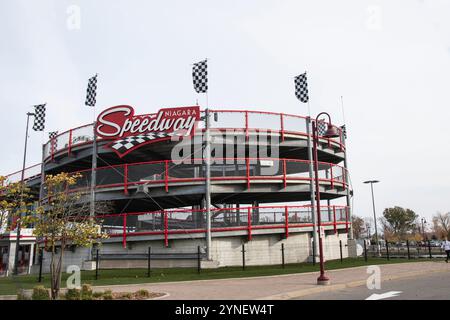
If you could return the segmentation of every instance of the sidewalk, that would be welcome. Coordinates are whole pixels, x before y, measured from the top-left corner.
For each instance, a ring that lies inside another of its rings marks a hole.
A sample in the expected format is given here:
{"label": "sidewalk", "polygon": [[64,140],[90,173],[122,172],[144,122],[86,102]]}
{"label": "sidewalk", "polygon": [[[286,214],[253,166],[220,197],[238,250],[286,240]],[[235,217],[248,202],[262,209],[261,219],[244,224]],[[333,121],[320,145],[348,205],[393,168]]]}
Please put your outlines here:
{"label": "sidewalk", "polygon": [[[115,291],[135,291],[139,289],[146,289],[150,291],[169,293],[164,299],[173,300],[215,300],[264,299],[277,300],[297,298],[305,295],[356,286],[365,285],[367,279],[370,275],[367,271],[367,266],[337,270],[333,270],[327,273],[331,280],[331,286],[319,286],[315,284],[319,272],[265,277],[210,280],[146,284],[94,287],[98,290],[109,289]],[[382,281],[411,277],[438,272],[450,272],[450,265],[443,262],[420,262],[418,263],[405,263],[380,265]]]}

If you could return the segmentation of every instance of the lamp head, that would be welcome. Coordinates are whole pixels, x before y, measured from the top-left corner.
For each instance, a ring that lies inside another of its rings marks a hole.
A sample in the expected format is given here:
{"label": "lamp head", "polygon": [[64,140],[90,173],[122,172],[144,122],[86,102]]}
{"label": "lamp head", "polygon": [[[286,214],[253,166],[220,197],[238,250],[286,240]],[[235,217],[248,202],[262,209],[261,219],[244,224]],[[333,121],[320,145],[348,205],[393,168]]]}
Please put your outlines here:
{"label": "lamp head", "polygon": [[326,138],[332,138],[339,137],[339,133],[336,127],[335,127],[330,124],[328,124],[328,126],[327,130],[323,136]]}
{"label": "lamp head", "polygon": [[378,183],[381,181],[375,180],[367,180],[369,181],[364,181],[365,184],[372,183]]}

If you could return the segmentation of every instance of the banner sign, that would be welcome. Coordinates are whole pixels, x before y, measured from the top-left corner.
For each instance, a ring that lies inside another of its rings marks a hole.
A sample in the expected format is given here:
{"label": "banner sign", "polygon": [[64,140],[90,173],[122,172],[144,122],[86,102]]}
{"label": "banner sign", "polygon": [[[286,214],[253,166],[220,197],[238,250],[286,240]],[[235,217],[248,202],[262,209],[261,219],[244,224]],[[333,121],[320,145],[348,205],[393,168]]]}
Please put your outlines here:
{"label": "banner sign", "polygon": [[152,143],[164,140],[170,140],[172,136],[189,136],[194,135],[197,123],[200,119],[200,110],[199,106],[195,106],[160,109],[156,114],[135,115],[133,107],[126,105],[122,105],[109,108],[100,113],[97,119],[95,131],[98,137],[108,140],[113,140],[113,142],[107,145],[117,153],[120,158],[142,146]]}

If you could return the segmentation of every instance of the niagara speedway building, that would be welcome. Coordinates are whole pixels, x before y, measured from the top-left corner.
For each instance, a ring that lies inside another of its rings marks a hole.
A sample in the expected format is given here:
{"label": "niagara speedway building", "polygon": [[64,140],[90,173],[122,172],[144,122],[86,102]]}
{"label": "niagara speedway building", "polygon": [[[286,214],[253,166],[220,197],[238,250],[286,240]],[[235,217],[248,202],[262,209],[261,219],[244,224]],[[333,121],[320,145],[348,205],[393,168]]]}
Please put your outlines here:
{"label": "niagara speedway building", "polygon": [[[149,114],[135,115],[131,106],[116,106],[102,111],[95,122],[59,133],[43,145],[42,162],[25,170],[26,182],[39,202],[45,195],[41,188],[45,175],[63,172],[80,173],[81,178],[73,189],[84,193],[83,201],[109,202],[111,209],[107,212],[94,212],[108,236],[98,248],[71,247],[65,254],[64,265],[77,265],[84,269],[94,269],[96,252],[100,252],[102,268],[145,267],[147,262],[144,257],[151,246],[153,267],[188,267],[198,263],[190,257],[200,249],[202,267],[209,268],[241,265],[243,244],[246,250],[246,265],[280,264],[280,246],[285,246],[285,263],[308,262],[316,252],[313,232],[318,208],[314,205],[313,192],[317,178],[319,184],[321,225],[317,232],[323,238],[325,259],[337,259],[343,246],[344,257],[348,257],[348,247],[351,231],[349,199],[351,195],[346,160],[345,139],[341,128],[333,125],[340,134],[334,138],[319,136],[317,140],[318,168],[319,176],[315,177],[313,170],[311,124],[315,120],[299,115],[252,110],[225,110],[212,108],[203,110],[197,106],[161,109]],[[37,250],[45,246],[45,242],[24,231],[21,240],[21,264],[33,273],[38,263]],[[0,247],[2,251],[2,271],[8,268],[6,260],[13,256],[14,232],[0,237]],[[8,181],[20,181],[22,171],[7,175]],[[50,253],[44,251],[44,272],[48,271]],[[211,156],[207,159],[205,145],[211,150]]]}

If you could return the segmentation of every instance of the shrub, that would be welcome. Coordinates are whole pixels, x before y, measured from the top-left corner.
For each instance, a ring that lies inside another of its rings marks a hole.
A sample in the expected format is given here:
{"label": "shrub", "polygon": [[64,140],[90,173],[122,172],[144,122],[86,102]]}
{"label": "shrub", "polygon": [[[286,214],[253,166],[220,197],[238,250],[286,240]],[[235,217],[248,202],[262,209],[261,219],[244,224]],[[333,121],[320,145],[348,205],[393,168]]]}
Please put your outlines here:
{"label": "shrub", "polygon": [[66,300],[81,300],[81,293],[80,289],[68,289],[65,295]]}
{"label": "shrub", "polygon": [[131,293],[122,293],[121,298],[122,299],[127,299],[129,300],[133,298],[133,294]]}
{"label": "shrub", "polygon": [[102,292],[93,292],[92,297],[95,299],[101,299],[103,297],[104,293]]}
{"label": "shrub", "polygon": [[93,294],[92,286],[89,284],[83,284],[81,291],[81,299],[84,300],[92,300]]}
{"label": "shrub", "polygon": [[141,289],[137,291],[136,294],[138,296],[144,298],[149,298],[150,296],[150,295],[149,291],[144,289]]}
{"label": "shrub", "polygon": [[43,286],[36,286],[33,288],[32,299],[33,300],[48,300],[50,299],[50,295],[48,290]]}
{"label": "shrub", "polygon": [[110,290],[106,290],[103,294],[103,299],[106,300],[113,300],[113,298],[112,291]]}
{"label": "shrub", "polygon": [[30,300],[30,297],[26,294],[24,289],[19,289],[19,291],[17,293],[17,298],[15,299],[20,300]]}

